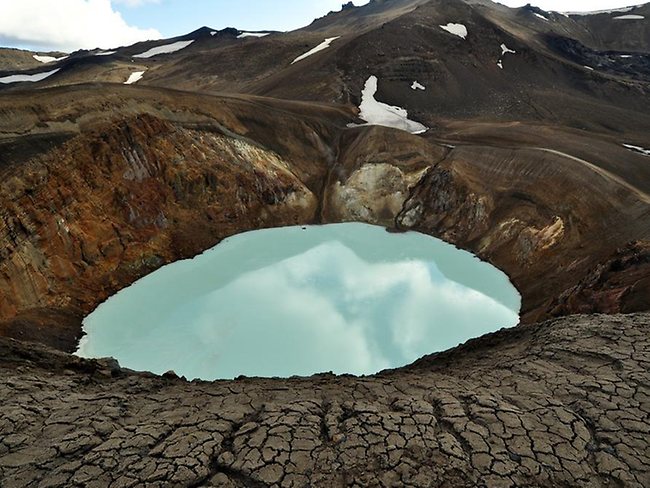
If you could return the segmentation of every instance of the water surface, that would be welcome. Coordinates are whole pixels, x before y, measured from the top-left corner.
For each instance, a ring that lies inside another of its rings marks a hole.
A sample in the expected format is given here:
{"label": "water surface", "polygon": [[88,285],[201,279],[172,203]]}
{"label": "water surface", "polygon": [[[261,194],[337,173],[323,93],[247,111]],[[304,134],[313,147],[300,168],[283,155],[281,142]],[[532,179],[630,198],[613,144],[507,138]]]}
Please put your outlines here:
{"label": "water surface", "polygon": [[379,227],[362,224],[340,224],[323,226],[295,227],[256,231],[234,236],[196,258],[168,265],[112,297],[84,320],[85,333],[77,354],[86,357],[115,357],[124,367],[161,373],[171,370],[186,377],[209,380],[249,376],[283,377],[329,372],[363,375],[408,364],[424,355],[451,348],[471,338],[518,323],[521,297],[503,272],[469,254],[439,240],[418,233],[392,234]]}

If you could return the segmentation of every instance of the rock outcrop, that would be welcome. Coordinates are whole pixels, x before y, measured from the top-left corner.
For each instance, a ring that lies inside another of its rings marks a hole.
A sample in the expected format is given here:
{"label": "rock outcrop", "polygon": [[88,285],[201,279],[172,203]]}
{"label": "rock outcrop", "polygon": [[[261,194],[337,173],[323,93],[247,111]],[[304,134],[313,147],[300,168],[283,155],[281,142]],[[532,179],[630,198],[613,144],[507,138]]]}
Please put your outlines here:
{"label": "rock outcrop", "polygon": [[161,378],[122,370],[114,361],[88,361],[36,346],[0,339],[0,477],[3,487],[118,486],[256,487],[337,486],[578,487],[626,486],[642,488],[650,484],[650,314],[622,316],[576,316],[507,330],[470,342],[454,350],[422,359],[409,367],[365,378],[321,376],[280,380],[243,378],[215,383],[187,382],[170,374]]}

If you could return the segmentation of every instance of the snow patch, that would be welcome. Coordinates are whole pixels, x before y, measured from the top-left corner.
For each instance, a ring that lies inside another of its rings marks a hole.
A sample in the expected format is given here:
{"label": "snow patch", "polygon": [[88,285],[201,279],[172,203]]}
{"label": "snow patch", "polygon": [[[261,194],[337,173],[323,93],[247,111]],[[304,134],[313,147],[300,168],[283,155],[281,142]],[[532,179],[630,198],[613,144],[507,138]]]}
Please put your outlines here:
{"label": "snow patch", "polygon": [[118,51],[102,51],[104,52],[100,52],[93,54],[96,56],[107,56],[115,54]]}
{"label": "snow patch", "polygon": [[509,49],[506,45],[502,43],[501,46],[502,52],[502,56],[508,53],[516,54],[516,51],[514,50]]}
{"label": "snow patch", "polygon": [[0,83],[6,84],[20,82],[37,82],[45,79],[54,74],[60,70],[60,68],[54,70],[46,72],[39,73],[28,75],[13,75],[7,76],[0,78]]}
{"label": "snow patch", "polygon": [[588,70],[593,71],[594,71],[594,68],[590,67],[591,66],[584,65],[583,67]]}
{"label": "snow patch", "polygon": [[294,64],[310,56],[328,48],[329,48],[331,43],[336,40],[340,38],[341,36],[336,37],[328,38],[323,42],[311,50],[297,57],[291,64]]}
{"label": "snow patch", "polygon": [[449,23],[445,25],[440,25],[440,28],[452,34],[462,38],[462,39],[466,39],[467,35],[468,35],[468,31],[465,25],[456,23]]}
{"label": "snow patch", "polygon": [[45,64],[55,62],[61,61],[68,58],[68,55],[60,57],[56,57],[40,55],[33,55],[33,58],[38,61]]}
{"label": "snow patch", "polygon": [[377,125],[395,128],[409,132],[413,134],[420,134],[426,132],[428,128],[422,124],[408,119],[408,111],[400,107],[393,106],[377,101],[375,97],[378,87],[378,78],[374,75],[369,77],[365,84],[362,94],[362,101],[359,108],[360,110],[359,117],[370,125]]}
{"label": "snow patch", "polygon": [[422,91],[426,90],[426,87],[421,84],[417,81],[414,81],[410,88],[413,90],[422,90]]}
{"label": "snow patch", "polygon": [[533,12],[534,15],[543,20],[547,22],[549,22],[549,19],[546,17],[536,12]]}
{"label": "snow patch", "polygon": [[624,147],[630,150],[650,157],[650,149],[646,149],[642,147],[634,145],[627,144],[623,144]]}
{"label": "snow patch", "polygon": [[136,58],[150,58],[157,55],[174,53],[183,49],[187,47],[192,44],[194,40],[188,41],[181,41],[152,48],[147,51],[143,53],[137,54],[132,57]]}
{"label": "snow patch", "polygon": [[645,17],[641,15],[621,15],[623,16],[619,16],[612,18],[615,20],[641,20],[645,19]]}
{"label": "snow patch", "polygon": [[497,65],[500,69],[504,69],[503,66],[503,59],[505,55],[509,53],[514,54],[516,54],[516,51],[514,50],[509,49],[506,45],[507,44],[502,43],[500,47],[501,47],[502,53],[501,58],[498,60]]}
{"label": "snow patch", "polygon": [[127,85],[133,84],[139,81],[143,78],[145,71],[132,72],[128,79],[124,84]]}
{"label": "snow patch", "polygon": [[259,38],[267,36],[271,33],[269,32],[242,32],[236,37],[239,39],[249,37],[257,37]]}

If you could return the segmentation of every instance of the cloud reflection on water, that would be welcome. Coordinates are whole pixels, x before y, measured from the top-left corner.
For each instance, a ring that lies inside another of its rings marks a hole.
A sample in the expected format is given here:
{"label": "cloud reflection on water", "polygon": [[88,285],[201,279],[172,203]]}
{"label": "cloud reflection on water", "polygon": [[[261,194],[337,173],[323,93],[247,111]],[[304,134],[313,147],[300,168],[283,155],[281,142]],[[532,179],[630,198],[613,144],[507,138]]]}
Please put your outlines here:
{"label": "cloud reflection on water", "polygon": [[[156,273],[110,300],[84,322],[89,335],[80,348],[80,354],[87,356],[114,355],[124,366],[161,373],[171,369],[190,378],[217,379],[239,376],[278,376],[305,375],[327,371],[338,373],[367,374],[407,364],[426,354],[447,349],[496,329],[515,325],[518,321],[518,307],[508,307],[491,297],[448,279],[436,265],[434,259],[407,259],[392,252],[372,262],[362,259],[359,247],[336,235],[328,235],[327,227],[341,231],[341,226],[312,227],[302,235],[283,236],[279,230],[265,231],[259,237],[258,252],[278,256],[278,261],[268,260],[224,282],[216,278],[226,266],[224,259],[229,253],[207,253],[193,260],[174,264],[157,278]],[[382,244],[386,240],[417,238],[424,244],[435,240],[418,234],[394,235],[377,228],[360,224],[348,224],[345,232],[368,241],[364,244],[377,250],[402,248]],[[481,268],[477,275],[486,278],[485,265],[467,253],[455,250],[455,254],[446,254],[462,261],[461,269]],[[500,271],[491,268],[495,286],[511,288],[497,293],[514,303],[517,293]],[[283,252],[283,239],[304,240],[300,250],[288,256]],[[186,284],[193,288],[191,296],[182,292]],[[150,314],[141,312],[153,307],[157,310]],[[237,245],[236,240],[246,234],[223,245]],[[169,293],[169,287],[176,288],[180,293]]]}

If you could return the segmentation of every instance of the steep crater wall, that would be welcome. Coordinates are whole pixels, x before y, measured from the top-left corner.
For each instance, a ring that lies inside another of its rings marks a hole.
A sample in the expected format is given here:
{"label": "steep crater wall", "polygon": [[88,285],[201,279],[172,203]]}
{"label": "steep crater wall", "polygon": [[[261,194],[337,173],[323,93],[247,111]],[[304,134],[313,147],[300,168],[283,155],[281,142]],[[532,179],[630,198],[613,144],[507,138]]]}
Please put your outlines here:
{"label": "steep crater wall", "polygon": [[[509,274],[524,297],[524,321],[576,312],[648,310],[648,228],[642,224],[649,205],[579,165],[569,167],[551,154],[538,151],[467,147],[450,147],[399,131],[378,127],[346,129],[334,122],[320,122],[283,111],[260,114],[240,113],[218,124],[175,122],[145,114],[99,125],[30,161],[9,167],[0,189],[0,319],[1,335],[46,343],[67,350],[75,349],[82,317],[115,292],[167,263],[196,255],[230,235],[257,228],[301,224],[359,221],[382,225],[395,230],[419,230],[473,251]],[[577,194],[572,188],[579,180],[586,190]]]}
{"label": "steep crater wall", "polygon": [[[113,293],[166,263],[192,256],[212,246],[224,237],[247,230],[313,221],[318,204],[316,196],[303,182],[308,175],[297,176],[293,167],[275,152],[251,141],[218,133],[181,128],[150,116],[140,116],[79,137],[41,158],[20,166],[1,186],[0,193],[2,248],[0,252],[0,317],[11,320],[3,326],[10,335],[45,341],[72,330],[58,331],[55,323],[48,323],[49,310],[63,310],[77,320]],[[36,330],[27,333],[25,314],[36,320]]]}

